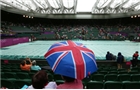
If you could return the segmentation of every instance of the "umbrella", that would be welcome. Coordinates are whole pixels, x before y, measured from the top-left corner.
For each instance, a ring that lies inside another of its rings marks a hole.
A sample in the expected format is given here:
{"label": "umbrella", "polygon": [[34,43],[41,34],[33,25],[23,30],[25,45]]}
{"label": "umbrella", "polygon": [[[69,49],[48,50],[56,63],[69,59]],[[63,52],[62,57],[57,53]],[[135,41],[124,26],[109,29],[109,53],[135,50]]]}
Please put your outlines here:
{"label": "umbrella", "polygon": [[49,64],[51,68],[54,72],[54,73],[66,76],[73,78],[82,80],[84,78],[90,74],[97,71],[97,66],[94,54],[91,49],[85,48],[87,47],[83,45],[83,44],[71,41],[72,40],[67,40],[69,41],[58,42],[54,44],[50,47],[48,51],[44,56]]}

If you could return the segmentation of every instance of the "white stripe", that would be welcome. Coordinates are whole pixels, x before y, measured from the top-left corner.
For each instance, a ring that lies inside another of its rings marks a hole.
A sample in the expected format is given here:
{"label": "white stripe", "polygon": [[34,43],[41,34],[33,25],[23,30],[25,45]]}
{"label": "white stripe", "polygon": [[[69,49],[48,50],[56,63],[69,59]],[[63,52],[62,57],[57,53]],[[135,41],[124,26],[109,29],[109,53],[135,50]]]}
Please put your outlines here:
{"label": "white stripe", "polygon": [[83,59],[84,65],[84,69],[85,69],[84,73],[84,77],[86,77],[86,65],[85,60],[81,51],[80,51]]}
{"label": "white stripe", "polygon": [[70,51],[72,58],[74,65],[74,66],[75,78],[77,78],[76,67],[75,61],[73,55],[72,51],[70,49]]}
{"label": "white stripe", "polygon": [[47,56],[46,59],[52,55],[58,53],[63,52],[65,51],[57,51],[59,52],[55,52]]}
{"label": "white stripe", "polygon": [[[95,59],[93,58],[89,55],[83,51],[82,52],[84,53],[93,60],[97,68],[97,65]],[[89,52],[87,53],[90,53],[95,57],[93,53]]]}
{"label": "white stripe", "polygon": [[[55,71],[54,68],[57,62],[60,58],[60,57],[66,53],[68,51],[62,51],[64,52],[60,55],[59,56],[53,65],[52,70]],[[57,67],[57,66],[56,65],[56,67]]]}

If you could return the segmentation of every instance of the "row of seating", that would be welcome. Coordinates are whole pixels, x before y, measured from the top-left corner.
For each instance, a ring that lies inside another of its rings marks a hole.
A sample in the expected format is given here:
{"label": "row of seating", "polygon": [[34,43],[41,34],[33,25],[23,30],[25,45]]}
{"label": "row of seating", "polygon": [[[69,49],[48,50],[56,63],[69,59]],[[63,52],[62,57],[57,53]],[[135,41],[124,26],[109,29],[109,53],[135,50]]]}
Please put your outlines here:
{"label": "row of seating", "polygon": [[[111,81],[109,80],[114,81],[140,81],[140,74],[105,74],[107,75],[101,74],[93,74],[88,77],[84,79],[83,80],[83,81],[87,81],[87,82],[91,80],[94,81]],[[36,72],[32,73],[34,72],[27,73],[23,72],[15,72],[17,73],[13,72],[1,72],[1,78],[7,79],[8,78],[23,79],[28,79],[32,78],[32,77],[35,73]],[[61,75],[48,73],[48,77],[49,81],[58,80],[62,80],[62,79]]]}
{"label": "row of seating", "polygon": [[124,82],[116,81],[108,81],[104,82],[98,81],[91,81],[86,84],[82,83],[84,84],[84,88],[89,89],[140,89],[140,82],[138,81],[122,81]]}
{"label": "row of seating", "polygon": [[140,81],[140,74],[105,74],[107,75],[101,74],[94,74],[86,78],[85,79],[84,81],[92,80],[93,81]]}
{"label": "row of seating", "polygon": [[[10,78],[14,79],[12,78],[21,80],[26,79],[31,79],[32,77],[35,73],[36,72],[25,73],[27,72],[1,72],[1,78],[6,79],[12,79]],[[48,79],[49,81],[58,80],[62,80],[62,79],[61,75],[48,73]]]}
{"label": "row of seating", "polygon": [[[140,89],[140,81],[121,81],[123,82],[117,81],[108,81],[104,82],[98,81],[89,81],[89,82],[85,84],[85,82],[83,82],[83,88],[86,89]],[[1,83],[2,81],[1,85],[2,87],[6,87],[10,89],[18,89],[22,88],[25,84],[29,86],[30,84],[31,86],[31,80],[29,79],[23,80],[9,79],[1,79]],[[58,83],[56,84],[58,85],[64,83],[64,81],[62,80],[58,80],[54,82]]]}

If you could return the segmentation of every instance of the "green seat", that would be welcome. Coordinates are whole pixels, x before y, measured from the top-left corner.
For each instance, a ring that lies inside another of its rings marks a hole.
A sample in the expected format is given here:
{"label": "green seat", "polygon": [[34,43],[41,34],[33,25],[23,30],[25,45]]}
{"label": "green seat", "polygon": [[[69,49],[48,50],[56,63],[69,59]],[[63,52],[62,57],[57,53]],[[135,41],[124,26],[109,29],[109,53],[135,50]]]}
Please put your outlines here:
{"label": "green seat", "polygon": [[15,89],[15,86],[14,81],[17,79],[3,79],[2,77],[1,82],[1,87],[5,87],[9,89]]}
{"label": "green seat", "polygon": [[6,72],[11,72],[11,69],[4,69],[1,71]]}
{"label": "green seat", "polygon": [[132,74],[131,77],[131,81],[140,81],[140,74]]}
{"label": "green seat", "polygon": [[1,78],[6,79],[7,78],[4,74],[4,72],[1,72]]}
{"label": "green seat", "polygon": [[53,81],[54,79],[53,75],[51,73],[47,73],[48,75],[48,81]]}
{"label": "green seat", "polygon": [[56,74],[54,74],[54,80],[63,80],[61,76],[62,75]]}
{"label": "green seat", "polygon": [[93,74],[91,78],[92,81],[104,81],[104,74]]}
{"label": "green seat", "polygon": [[15,84],[15,89],[20,89],[25,85],[29,85],[27,86],[31,85],[31,79],[25,79],[21,80],[17,80],[15,81],[16,85]]}
{"label": "green seat", "polygon": [[66,81],[62,80],[55,80],[55,81],[57,85],[62,84]]}
{"label": "green seat", "polygon": [[102,81],[91,81],[87,83],[87,89],[103,89],[103,85],[104,86]]}
{"label": "green seat", "polygon": [[107,76],[106,74],[104,78],[106,82],[107,81],[117,81],[118,79],[117,75],[118,76],[117,74],[107,74]]}
{"label": "green seat", "polygon": [[30,79],[31,78],[37,73],[31,72],[30,72],[29,75]]}
{"label": "green seat", "polygon": [[122,82],[116,81],[106,81],[104,84],[104,89],[122,89]]}
{"label": "green seat", "polygon": [[21,70],[19,69],[11,69],[11,72],[21,72]]}
{"label": "green seat", "polygon": [[109,71],[99,71],[99,74],[105,74],[103,75],[108,74]]}
{"label": "green seat", "polygon": [[4,72],[4,75],[8,78],[12,78],[19,79],[16,74],[17,73],[11,72]]}
{"label": "green seat", "polygon": [[118,74],[128,74],[128,72],[126,71],[118,71]]}
{"label": "green seat", "polygon": [[19,78],[20,79],[30,79],[30,77],[28,73],[21,72],[17,72],[16,74]]}
{"label": "green seat", "polygon": [[118,80],[121,81],[131,81],[131,75],[129,74],[119,74],[118,76]]}
{"label": "green seat", "polygon": [[118,71],[116,70],[114,71],[109,71],[109,74],[118,74]]}
{"label": "green seat", "polygon": [[136,71],[130,71],[129,74],[138,74],[140,72]]}
{"label": "green seat", "polygon": [[118,71],[126,71],[126,69],[122,68],[123,69],[118,69]]}
{"label": "green seat", "polygon": [[87,77],[82,80],[82,81],[84,85],[85,87],[90,80],[90,77]]}
{"label": "green seat", "polygon": [[140,82],[136,81],[123,81],[123,89],[140,89]]}

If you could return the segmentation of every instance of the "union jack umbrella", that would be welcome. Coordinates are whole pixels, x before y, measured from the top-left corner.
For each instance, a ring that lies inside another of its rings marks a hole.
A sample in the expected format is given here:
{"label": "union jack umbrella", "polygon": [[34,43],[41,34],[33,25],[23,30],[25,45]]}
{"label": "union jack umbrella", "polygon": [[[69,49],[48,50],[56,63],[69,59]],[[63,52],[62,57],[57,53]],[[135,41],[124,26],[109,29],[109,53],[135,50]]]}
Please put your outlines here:
{"label": "union jack umbrella", "polygon": [[60,42],[54,44],[50,47],[48,51],[44,56],[52,69],[54,72],[54,73],[73,78],[82,80],[84,78],[90,74],[96,71],[97,71],[97,66],[94,54],[91,49],[86,48],[83,44],[74,42],[70,40],[66,41]]}

